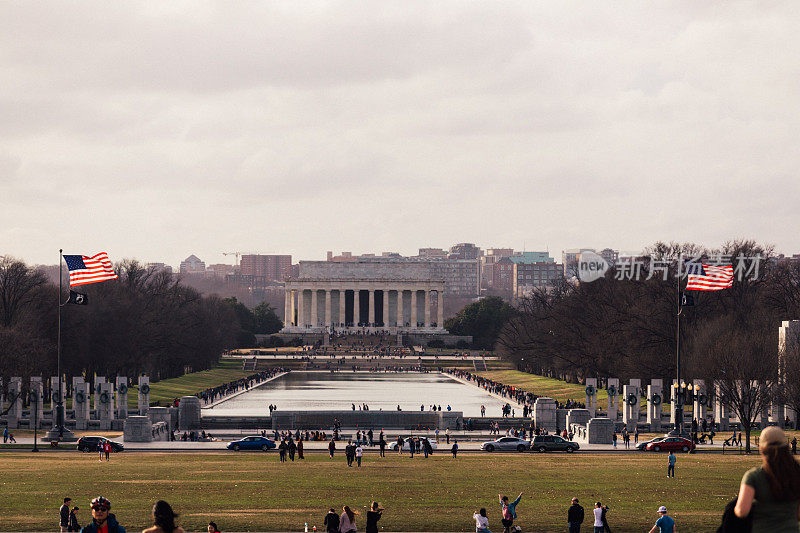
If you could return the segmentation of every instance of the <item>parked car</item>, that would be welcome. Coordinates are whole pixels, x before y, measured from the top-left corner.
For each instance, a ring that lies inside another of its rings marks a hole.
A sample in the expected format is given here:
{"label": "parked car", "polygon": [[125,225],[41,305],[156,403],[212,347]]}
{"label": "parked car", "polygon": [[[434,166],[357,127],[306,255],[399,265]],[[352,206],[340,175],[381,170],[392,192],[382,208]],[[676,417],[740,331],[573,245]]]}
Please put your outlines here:
{"label": "parked car", "polygon": [[[427,441],[430,445],[432,450],[437,450],[437,444],[424,437],[419,438],[413,437],[409,437],[404,439],[403,446],[403,451],[410,451],[410,443],[418,439],[420,442],[419,452],[422,453],[422,442]],[[397,451],[398,444],[396,440],[388,443],[388,449],[392,451]],[[415,454],[417,449],[416,446],[416,442],[414,442],[415,448]]]}
{"label": "parked car", "polygon": [[227,448],[234,451],[247,450],[260,450],[265,451],[276,448],[275,442],[265,437],[259,436],[249,436],[232,442],[227,445]]}
{"label": "parked car", "polygon": [[642,451],[646,451],[648,444],[662,441],[668,437],[665,436],[660,436],[662,437],[657,437],[651,440],[641,442],[636,445],[636,449]]}
{"label": "parked car", "polygon": [[530,441],[511,436],[505,436],[492,441],[482,443],[481,448],[484,451],[490,452],[497,451],[514,451],[523,452],[529,450],[531,445]]}
{"label": "parked car", "polygon": [[530,448],[538,452],[555,451],[565,451],[570,453],[581,448],[578,443],[566,440],[561,437],[554,435],[540,435],[538,436],[534,436]]}
{"label": "parked car", "polygon": [[122,443],[116,442],[101,436],[85,436],[78,439],[77,444],[77,450],[84,452],[95,452],[99,451],[99,442],[111,442],[111,452],[120,452],[124,450],[124,446]]}
{"label": "parked car", "polygon": [[691,440],[680,437],[667,437],[662,440],[657,442],[652,442],[647,445],[646,450],[655,452],[666,451],[677,451],[688,452],[694,449],[695,445]]}

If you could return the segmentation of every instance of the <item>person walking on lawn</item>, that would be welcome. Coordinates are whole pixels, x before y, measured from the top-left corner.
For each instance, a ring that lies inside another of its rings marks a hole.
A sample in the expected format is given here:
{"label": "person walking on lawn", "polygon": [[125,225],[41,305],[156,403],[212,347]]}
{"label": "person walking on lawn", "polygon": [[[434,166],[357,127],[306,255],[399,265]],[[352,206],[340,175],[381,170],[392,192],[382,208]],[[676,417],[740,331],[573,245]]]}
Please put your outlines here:
{"label": "person walking on lawn", "polygon": [[584,511],[583,507],[579,505],[579,501],[577,497],[573,497],[571,506],[568,511],[568,515],[569,533],[580,533],[581,524],[584,520]]}

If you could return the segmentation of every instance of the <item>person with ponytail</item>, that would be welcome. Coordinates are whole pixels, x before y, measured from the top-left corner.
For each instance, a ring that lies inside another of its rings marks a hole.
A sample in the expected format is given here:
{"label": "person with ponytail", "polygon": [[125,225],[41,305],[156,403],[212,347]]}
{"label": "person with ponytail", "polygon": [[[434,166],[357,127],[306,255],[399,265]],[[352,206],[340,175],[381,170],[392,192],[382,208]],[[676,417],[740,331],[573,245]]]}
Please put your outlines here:
{"label": "person with ponytail", "polygon": [[761,432],[759,443],[759,450],[762,457],[762,466],[747,471],[743,476],[737,501],[734,508],[735,515],[740,518],[752,517],[752,533],[800,533],[800,464],[791,455],[786,435],[779,427],[771,426]]}
{"label": "person with ponytail", "polygon": [[160,500],[155,503],[152,511],[154,524],[151,528],[146,529],[141,533],[184,533],[183,529],[175,524],[175,520],[178,516],[167,502]]}

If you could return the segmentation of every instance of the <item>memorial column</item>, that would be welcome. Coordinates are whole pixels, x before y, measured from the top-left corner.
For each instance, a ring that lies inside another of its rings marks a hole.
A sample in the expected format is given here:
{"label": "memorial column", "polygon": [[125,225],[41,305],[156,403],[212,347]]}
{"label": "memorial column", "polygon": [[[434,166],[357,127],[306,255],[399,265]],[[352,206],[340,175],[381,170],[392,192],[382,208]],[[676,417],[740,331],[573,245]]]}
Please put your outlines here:
{"label": "memorial column", "polygon": [[404,327],[403,310],[403,289],[399,288],[397,291],[397,312],[396,323],[397,327]]}
{"label": "memorial column", "polygon": [[304,328],[305,326],[305,319],[304,315],[305,311],[304,298],[304,288],[298,288],[296,292],[297,294],[297,309],[298,307],[297,316],[297,327]]}
{"label": "memorial column", "polygon": [[315,286],[311,292],[311,314],[310,323],[312,327],[316,327],[319,325],[318,318],[318,292]]}
{"label": "memorial column", "polygon": [[291,289],[287,288],[285,290],[285,295],[284,318],[284,327],[288,327],[291,326]]}
{"label": "memorial column", "polygon": [[383,309],[382,326],[385,328],[389,326],[389,290],[385,289],[382,291],[383,295]]}
{"label": "memorial column", "polygon": [[443,291],[439,290],[437,296],[438,296],[437,301],[438,308],[437,311],[437,328],[443,328],[444,318],[444,310]]}
{"label": "memorial column", "polygon": [[325,293],[325,322],[324,327],[331,327],[331,290],[326,288]]}
{"label": "memorial column", "polygon": [[360,321],[360,306],[359,289],[354,289],[353,320],[353,327],[357,327]]}
{"label": "memorial column", "polygon": [[346,290],[343,288],[339,288],[339,321],[338,323],[344,326],[346,321],[345,319],[346,309],[345,305],[346,303]]}
{"label": "memorial column", "polygon": [[425,320],[424,327],[429,328],[431,325],[431,309],[432,293],[430,290],[426,289],[424,293],[425,297],[424,308],[424,312]]}
{"label": "memorial column", "polygon": [[368,322],[369,326],[374,326],[375,322],[375,292],[374,288],[369,290],[368,307],[369,310],[368,315]]}
{"label": "memorial column", "polygon": [[411,327],[415,329],[417,328],[417,289],[413,288],[411,292]]}

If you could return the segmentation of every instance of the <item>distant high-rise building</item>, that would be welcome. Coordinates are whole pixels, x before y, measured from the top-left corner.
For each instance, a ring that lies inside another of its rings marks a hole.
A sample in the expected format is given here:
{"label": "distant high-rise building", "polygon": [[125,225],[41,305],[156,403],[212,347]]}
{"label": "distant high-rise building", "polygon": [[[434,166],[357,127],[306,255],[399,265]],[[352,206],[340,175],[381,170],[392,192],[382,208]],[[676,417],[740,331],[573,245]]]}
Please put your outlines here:
{"label": "distant high-rise building", "polygon": [[473,260],[477,260],[482,254],[481,249],[472,243],[459,243],[454,245],[450,248],[448,256],[450,259]]}
{"label": "distant high-rise building", "polygon": [[173,270],[172,266],[159,262],[151,262],[146,264],[147,269],[152,269],[157,272],[165,272],[169,274],[173,274]]}
{"label": "distant high-rise building", "polygon": [[420,248],[418,251],[418,258],[437,258],[442,259],[447,258],[448,253],[445,250],[437,248]]}
{"label": "distant high-rise building", "polygon": [[205,275],[206,271],[206,266],[204,262],[196,256],[192,254],[183,261],[181,263],[179,269],[180,274],[185,275]]}
{"label": "distant high-rise building", "polygon": [[292,262],[292,255],[273,255],[250,254],[241,256],[240,271],[243,276],[253,276],[254,279],[258,278],[264,281],[277,281],[281,282],[291,276]]}
{"label": "distant high-rise building", "polygon": [[546,262],[527,263],[521,262],[514,263],[512,276],[514,297],[522,297],[526,295],[535,288],[551,286],[559,278],[563,275],[563,266],[552,261]]}
{"label": "distant high-rise building", "polygon": [[207,266],[206,275],[210,278],[218,278],[224,280],[229,275],[235,274],[236,268],[234,265],[226,264],[213,264]]}
{"label": "distant high-rise building", "polygon": [[332,251],[327,251],[327,261],[332,262],[353,262],[357,260],[357,256],[353,256],[352,252],[346,251],[342,252],[340,256],[334,256]]}

